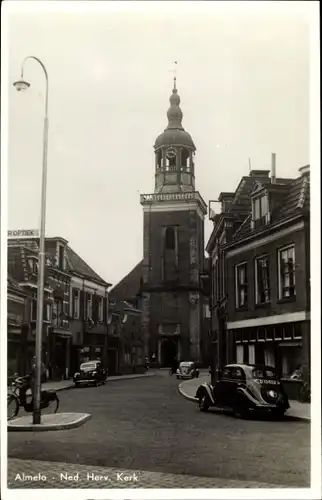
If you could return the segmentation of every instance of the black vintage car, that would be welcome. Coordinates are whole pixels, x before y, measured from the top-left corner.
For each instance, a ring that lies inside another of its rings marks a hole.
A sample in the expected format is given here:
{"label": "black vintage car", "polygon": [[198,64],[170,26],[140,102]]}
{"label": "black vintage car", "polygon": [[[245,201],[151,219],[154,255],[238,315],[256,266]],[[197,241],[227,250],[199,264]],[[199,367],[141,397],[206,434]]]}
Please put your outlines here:
{"label": "black vintage car", "polygon": [[95,360],[91,361],[88,361],[80,365],[79,372],[75,372],[73,379],[75,386],[78,386],[82,384],[94,384],[96,387],[100,384],[105,384],[106,380],[108,374],[106,369],[104,369],[100,360]]}
{"label": "black vintage car", "polygon": [[281,382],[276,375],[274,368],[267,366],[239,364],[231,364],[225,366],[219,373],[219,381],[213,386],[206,382],[199,387],[195,396],[198,400],[200,411],[206,411],[211,407],[227,408],[233,410],[234,415],[239,417],[244,418],[252,412],[264,412],[273,414],[277,416],[283,416],[285,412],[289,407],[288,397],[285,393]]}

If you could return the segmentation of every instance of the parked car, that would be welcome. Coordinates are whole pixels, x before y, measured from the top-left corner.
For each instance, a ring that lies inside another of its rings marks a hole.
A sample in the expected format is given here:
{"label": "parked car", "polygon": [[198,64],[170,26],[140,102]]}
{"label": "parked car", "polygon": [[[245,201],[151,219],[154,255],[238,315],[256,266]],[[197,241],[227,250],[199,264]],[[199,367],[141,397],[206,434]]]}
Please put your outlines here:
{"label": "parked car", "polygon": [[100,383],[105,384],[108,373],[106,369],[102,365],[101,361],[97,360],[92,360],[81,364],[79,371],[75,373],[73,379],[75,386],[78,386],[82,384],[93,384],[97,387]]}
{"label": "parked car", "polygon": [[176,375],[177,379],[187,379],[198,378],[199,376],[199,371],[196,367],[194,362],[188,361],[190,362],[180,362],[179,367],[176,372]]}
{"label": "parked car", "polygon": [[283,386],[276,374],[274,368],[267,366],[239,364],[231,364],[225,366],[219,373],[219,380],[214,386],[207,382],[203,383],[198,389],[195,396],[198,400],[200,411],[206,411],[211,407],[215,407],[228,408],[233,410],[234,415],[239,417],[244,418],[252,412],[264,412],[274,414],[277,416],[283,416],[286,410],[290,407],[287,395],[284,391]]}

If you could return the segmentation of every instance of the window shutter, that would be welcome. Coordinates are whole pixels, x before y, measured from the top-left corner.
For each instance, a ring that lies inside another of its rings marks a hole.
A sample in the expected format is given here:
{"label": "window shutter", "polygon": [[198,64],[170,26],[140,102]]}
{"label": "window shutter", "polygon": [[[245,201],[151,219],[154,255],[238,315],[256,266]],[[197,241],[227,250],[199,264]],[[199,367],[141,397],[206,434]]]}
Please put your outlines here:
{"label": "window shutter", "polygon": [[83,320],[84,320],[85,301],[85,292],[81,290],[80,293],[80,319]]}
{"label": "window shutter", "polygon": [[92,299],[92,318],[95,323],[97,323],[99,319],[98,316],[98,309],[99,297],[95,294],[93,294]]}
{"label": "window shutter", "polygon": [[108,303],[108,298],[104,298],[103,301],[103,323],[106,324],[107,324],[108,318],[107,319],[108,309],[107,305]]}

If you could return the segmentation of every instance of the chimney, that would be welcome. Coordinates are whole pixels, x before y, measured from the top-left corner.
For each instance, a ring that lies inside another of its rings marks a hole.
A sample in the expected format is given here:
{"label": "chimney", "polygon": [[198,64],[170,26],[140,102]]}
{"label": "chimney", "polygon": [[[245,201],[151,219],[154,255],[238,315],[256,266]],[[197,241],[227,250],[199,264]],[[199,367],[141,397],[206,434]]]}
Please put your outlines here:
{"label": "chimney", "polygon": [[276,153],[272,153],[271,173],[271,184],[276,184]]}
{"label": "chimney", "polygon": [[302,176],[310,173],[310,165],[305,165],[307,166],[304,166],[300,168],[299,169],[300,175]]}

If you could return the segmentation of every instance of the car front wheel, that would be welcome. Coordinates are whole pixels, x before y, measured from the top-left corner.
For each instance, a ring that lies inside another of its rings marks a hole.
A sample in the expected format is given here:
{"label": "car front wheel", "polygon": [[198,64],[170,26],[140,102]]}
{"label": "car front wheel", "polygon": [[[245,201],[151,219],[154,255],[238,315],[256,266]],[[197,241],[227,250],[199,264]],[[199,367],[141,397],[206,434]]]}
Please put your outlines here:
{"label": "car front wheel", "polygon": [[205,412],[209,410],[210,404],[208,396],[206,394],[202,394],[204,395],[199,396],[199,407],[200,411]]}

